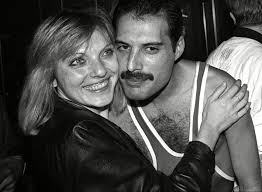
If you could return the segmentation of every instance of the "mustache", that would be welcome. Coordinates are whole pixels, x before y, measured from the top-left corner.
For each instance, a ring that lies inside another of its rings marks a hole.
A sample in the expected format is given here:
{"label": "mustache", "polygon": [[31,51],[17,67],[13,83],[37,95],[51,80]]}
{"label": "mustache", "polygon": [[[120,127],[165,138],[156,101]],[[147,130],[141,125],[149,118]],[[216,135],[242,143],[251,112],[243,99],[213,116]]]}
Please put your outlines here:
{"label": "mustache", "polygon": [[125,71],[126,72],[122,72],[120,76],[122,80],[123,79],[137,79],[145,81],[145,80],[149,80],[153,81],[154,79],[154,78],[153,74],[148,74],[139,72],[135,72]]}

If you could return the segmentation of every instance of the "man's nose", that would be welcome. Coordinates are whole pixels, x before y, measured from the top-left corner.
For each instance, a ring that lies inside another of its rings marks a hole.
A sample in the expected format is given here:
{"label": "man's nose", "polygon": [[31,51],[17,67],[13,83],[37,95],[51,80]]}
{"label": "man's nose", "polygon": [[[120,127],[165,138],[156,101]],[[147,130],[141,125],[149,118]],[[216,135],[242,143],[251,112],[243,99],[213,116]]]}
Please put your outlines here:
{"label": "man's nose", "polygon": [[127,65],[127,69],[132,72],[138,70],[142,70],[143,66],[141,62],[139,52],[137,51],[131,51],[131,52],[128,59]]}

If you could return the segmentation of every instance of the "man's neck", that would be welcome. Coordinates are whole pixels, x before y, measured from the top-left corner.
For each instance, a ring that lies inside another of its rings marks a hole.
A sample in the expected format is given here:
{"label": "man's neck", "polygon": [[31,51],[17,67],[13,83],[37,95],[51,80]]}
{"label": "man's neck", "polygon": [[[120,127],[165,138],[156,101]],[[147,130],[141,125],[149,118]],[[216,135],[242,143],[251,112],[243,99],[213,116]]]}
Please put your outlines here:
{"label": "man's neck", "polygon": [[152,103],[155,104],[162,104],[166,102],[171,97],[172,97],[174,89],[174,84],[175,80],[173,78],[173,73],[168,82],[163,88],[153,95],[145,100],[136,101],[143,107],[144,106],[146,106]]}
{"label": "man's neck", "polygon": [[138,102],[141,106],[145,106],[150,104],[151,103],[155,104],[156,105],[161,105],[171,100],[169,99],[174,97],[174,95],[178,95],[183,92],[185,91],[185,89],[183,79],[185,79],[184,76],[184,68],[182,67],[184,63],[183,62],[185,61],[179,61],[181,62],[177,63],[174,65],[172,74],[167,84],[159,91],[149,98],[145,100],[141,101],[138,101]]}

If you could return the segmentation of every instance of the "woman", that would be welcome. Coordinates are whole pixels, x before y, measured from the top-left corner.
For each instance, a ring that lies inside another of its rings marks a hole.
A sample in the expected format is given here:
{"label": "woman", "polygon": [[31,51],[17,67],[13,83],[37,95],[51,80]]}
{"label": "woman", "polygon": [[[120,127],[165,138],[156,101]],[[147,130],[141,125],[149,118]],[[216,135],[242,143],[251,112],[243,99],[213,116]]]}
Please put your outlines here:
{"label": "woman", "polygon": [[114,49],[114,33],[108,16],[99,10],[82,13],[65,13],[45,20],[36,31],[28,55],[28,61],[32,68],[24,88],[20,103],[19,112],[20,124],[26,134],[31,135],[32,143],[32,159],[28,166],[32,169],[33,178],[36,185],[36,191],[54,191],[58,192],[73,191],[202,191],[209,191],[211,176],[214,171],[214,155],[212,151],[219,134],[248,110],[250,104],[247,103],[248,93],[245,85],[239,90],[239,81],[228,91],[222,95],[227,85],[221,85],[210,98],[205,110],[203,121],[198,139],[189,144],[183,158],[171,175],[167,176],[155,170],[148,160],[143,156],[130,137],[114,124],[107,120],[109,107],[114,95],[114,91],[118,77],[118,65]]}

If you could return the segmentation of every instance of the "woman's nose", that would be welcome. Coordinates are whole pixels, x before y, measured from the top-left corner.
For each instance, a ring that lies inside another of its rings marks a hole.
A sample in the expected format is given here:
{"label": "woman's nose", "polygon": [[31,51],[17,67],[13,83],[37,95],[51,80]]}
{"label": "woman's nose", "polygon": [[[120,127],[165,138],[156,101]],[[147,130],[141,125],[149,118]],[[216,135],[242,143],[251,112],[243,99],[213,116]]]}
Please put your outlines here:
{"label": "woman's nose", "polygon": [[107,71],[105,67],[104,63],[99,60],[100,61],[97,61],[93,62],[91,74],[89,74],[93,77],[104,77],[106,75]]}

